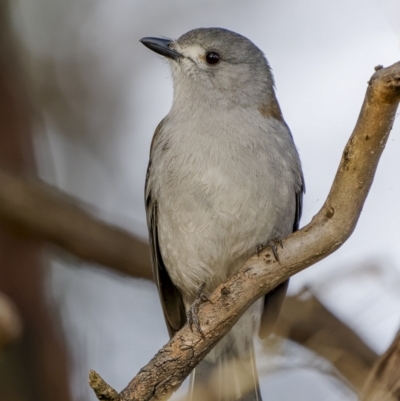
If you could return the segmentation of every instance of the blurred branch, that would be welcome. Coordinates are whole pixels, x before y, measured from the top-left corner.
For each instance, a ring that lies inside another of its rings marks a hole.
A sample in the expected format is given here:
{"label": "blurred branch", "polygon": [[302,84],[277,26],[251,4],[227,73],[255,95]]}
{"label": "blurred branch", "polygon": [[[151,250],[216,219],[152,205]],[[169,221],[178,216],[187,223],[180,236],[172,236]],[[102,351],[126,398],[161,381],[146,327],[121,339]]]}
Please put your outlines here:
{"label": "blurred branch", "polygon": [[[293,275],[324,258],[339,248],[353,232],[372,183],[377,166],[393,124],[400,97],[400,62],[387,68],[378,68],[370,81],[362,109],[354,131],[346,146],[331,190],[323,207],[308,225],[290,236],[284,242],[284,247],[280,252],[280,264],[276,262],[270,249],[264,250],[259,257],[255,255],[234,275],[216,289],[210,298],[211,302],[203,303],[199,309],[199,318],[202,323],[203,337],[196,331],[192,332],[187,324],[165,345],[116,398],[115,391],[99,378],[98,383],[109,388],[113,395],[112,400],[119,399],[124,401],[165,399],[176,389],[201,360],[230,329],[249,306],[260,297]],[[103,391],[97,394],[99,399],[106,399]],[[98,384],[93,390],[98,390]]]}
{"label": "blurred branch", "polygon": [[[43,264],[42,245],[39,241],[27,241],[0,229],[0,291],[8,296],[15,305],[22,320],[24,329],[20,338],[2,350],[0,361],[0,387],[2,400],[12,401],[71,401],[68,363],[66,349],[54,320],[54,310],[50,311],[44,285],[46,274]],[[9,1],[3,0],[0,4],[0,156],[1,164],[11,171],[33,175],[36,171],[33,153],[31,131],[34,111],[30,98],[28,75],[20,45],[14,33],[9,7]],[[15,334],[21,330],[15,327]]]}
{"label": "blurred branch", "polygon": [[23,324],[19,313],[16,306],[9,297],[4,294],[0,292],[0,351],[6,346],[14,342],[19,339],[22,333],[22,328]]}
{"label": "blurred branch", "polygon": [[12,232],[22,235],[47,241],[60,247],[85,260],[98,263],[105,266],[109,266],[120,272],[137,277],[152,279],[148,245],[120,228],[114,227],[98,220],[88,213],[67,195],[46,184],[38,182],[30,182],[0,169],[0,223]]}
{"label": "blurred branch", "polygon": [[287,338],[311,350],[331,362],[344,379],[354,388],[357,393],[361,393],[365,381],[378,356],[373,350],[369,348],[357,334],[335,316],[308,290],[304,291],[296,296],[286,298],[274,331],[278,336]]}
{"label": "blurred branch", "polygon": [[389,348],[379,359],[374,366],[365,383],[362,401],[398,401],[400,398],[400,332],[398,334]]}

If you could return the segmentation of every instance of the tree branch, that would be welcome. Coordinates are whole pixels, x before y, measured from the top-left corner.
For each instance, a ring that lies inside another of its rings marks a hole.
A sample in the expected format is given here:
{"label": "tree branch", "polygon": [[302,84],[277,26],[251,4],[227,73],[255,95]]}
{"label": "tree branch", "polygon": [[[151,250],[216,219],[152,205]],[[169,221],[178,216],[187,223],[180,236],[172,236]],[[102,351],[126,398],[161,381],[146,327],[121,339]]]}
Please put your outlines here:
{"label": "tree branch", "polygon": [[[71,401],[70,391],[69,370],[65,344],[54,321],[54,311],[48,308],[48,294],[44,291],[45,273],[42,255],[42,244],[38,241],[28,241],[11,235],[0,228],[0,291],[9,297],[15,305],[23,324],[23,330],[20,339],[0,355],[0,377],[1,399],[19,401],[35,400],[48,401],[56,399],[60,401]],[[30,85],[26,62],[15,30],[13,9],[13,1],[2,0],[0,4],[0,162],[7,168],[21,174],[28,172],[33,176],[36,171],[32,139],[32,125],[34,114],[33,99],[29,91]],[[14,327],[15,334],[21,329]]]}
{"label": "tree branch", "polygon": [[152,277],[148,245],[124,230],[107,224],[95,218],[77,204],[76,200],[48,185],[38,182],[29,182],[4,170],[0,170],[0,223],[9,230],[18,234],[48,241],[62,248],[83,259],[103,265],[112,267],[120,272],[142,278],[151,279]]}
{"label": "tree branch", "polygon": [[[201,360],[229,330],[249,306],[260,297],[290,277],[324,258],[339,248],[353,232],[372,183],[376,168],[393,124],[400,97],[400,62],[388,68],[378,68],[371,79],[357,124],[345,148],[340,165],[327,200],[319,212],[306,227],[288,237],[284,242],[284,247],[280,252],[280,265],[276,262],[270,249],[264,250],[259,257],[254,256],[233,276],[215,290],[211,297],[212,302],[203,304],[198,311],[204,337],[186,325],[173,337],[137,375],[119,395],[121,401],[147,400],[160,399],[167,397],[176,389]],[[104,392],[101,396],[104,401]]]}

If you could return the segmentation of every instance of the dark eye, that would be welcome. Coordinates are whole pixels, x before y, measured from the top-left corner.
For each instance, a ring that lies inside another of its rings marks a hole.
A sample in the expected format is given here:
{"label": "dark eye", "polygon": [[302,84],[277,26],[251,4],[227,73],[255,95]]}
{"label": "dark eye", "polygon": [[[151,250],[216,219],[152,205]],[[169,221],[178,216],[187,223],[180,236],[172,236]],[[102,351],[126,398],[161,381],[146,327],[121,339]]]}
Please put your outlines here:
{"label": "dark eye", "polygon": [[220,61],[220,57],[218,53],[214,52],[208,52],[206,55],[206,60],[208,64],[213,65],[217,64]]}

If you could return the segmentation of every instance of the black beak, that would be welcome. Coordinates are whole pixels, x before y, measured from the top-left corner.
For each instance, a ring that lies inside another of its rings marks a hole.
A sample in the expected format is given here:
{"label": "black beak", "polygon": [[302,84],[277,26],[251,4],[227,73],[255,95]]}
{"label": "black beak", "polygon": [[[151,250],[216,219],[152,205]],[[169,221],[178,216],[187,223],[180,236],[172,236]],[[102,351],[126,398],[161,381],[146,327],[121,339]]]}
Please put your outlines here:
{"label": "black beak", "polygon": [[157,38],[151,37],[147,37],[140,39],[141,40],[139,41],[151,50],[163,56],[173,59],[177,59],[181,57],[182,57],[182,55],[170,47],[170,45],[172,41],[168,39]]}

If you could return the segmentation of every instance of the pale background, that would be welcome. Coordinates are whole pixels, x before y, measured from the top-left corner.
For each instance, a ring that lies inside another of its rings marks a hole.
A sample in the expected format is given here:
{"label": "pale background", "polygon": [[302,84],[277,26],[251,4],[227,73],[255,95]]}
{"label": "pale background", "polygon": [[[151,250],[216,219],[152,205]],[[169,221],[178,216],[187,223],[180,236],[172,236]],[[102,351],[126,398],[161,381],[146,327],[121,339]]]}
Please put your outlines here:
{"label": "pale background", "polygon": [[[307,187],[302,224],[306,224],[323,204],[334,176],[342,151],[357,118],[369,78],[377,64],[389,65],[400,60],[400,0],[301,0],[161,1],[145,0],[19,0],[14,2],[14,18],[24,45],[31,58],[30,62],[37,86],[36,91],[43,113],[38,118],[46,126],[38,125],[37,152],[43,178],[92,205],[100,217],[146,238],[143,191],[150,141],[156,125],[169,110],[173,93],[167,63],[137,42],[143,36],[165,36],[175,38],[192,28],[218,26],[236,31],[248,37],[264,51],[274,71],[278,98],[301,155]],[[400,177],[400,125],[397,121],[380,163],[373,186],[354,234],[338,252],[291,279],[290,292],[296,292],[307,284],[333,312],[358,332],[371,347],[380,353],[387,348],[400,325]],[[76,259],[52,261],[51,293],[60,307],[75,366],[72,387],[77,400],[96,400],[87,384],[87,371],[93,367],[114,387],[120,390],[168,339],[154,285],[148,282],[121,277],[91,267],[75,269]],[[331,368],[307,352],[287,346],[283,358],[274,359],[274,371],[260,379],[265,400],[356,400],[355,395],[330,375]],[[259,366],[271,366],[270,361],[263,359]]]}

